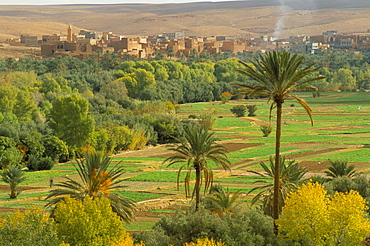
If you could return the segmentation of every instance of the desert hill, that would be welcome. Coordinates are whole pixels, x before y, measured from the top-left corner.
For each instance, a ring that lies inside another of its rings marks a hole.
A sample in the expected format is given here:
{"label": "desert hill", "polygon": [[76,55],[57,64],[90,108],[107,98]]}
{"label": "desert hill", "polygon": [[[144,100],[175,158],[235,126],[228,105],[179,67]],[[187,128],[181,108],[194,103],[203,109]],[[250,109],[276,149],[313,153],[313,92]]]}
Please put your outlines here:
{"label": "desert hill", "polygon": [[336,30],[340,32],[367,31],[370,27],[370,1],[366,0],[319,0],[252,0],[248,1],[221,2],[213,3],[207,2],[179,4],[137,4],[91,5],[63,5],[27,6],[3,5],[0,9],[0,41],[12,37],[17,37],[21,34],[27,34],[38,35],[40,39],[42,34],[66,34],[67,23],[73,24],[73,31],[77,32],[82,29],[100,32],[107,31],[126,36],[138,36],[159,34],[165,32],[185,31],[186,35],[206,36],[219,35],[236,35],[240,37],[257,37],[261,35],[273,35],[277,37],[287,37],[300,34],[313,35],[329,30]]}

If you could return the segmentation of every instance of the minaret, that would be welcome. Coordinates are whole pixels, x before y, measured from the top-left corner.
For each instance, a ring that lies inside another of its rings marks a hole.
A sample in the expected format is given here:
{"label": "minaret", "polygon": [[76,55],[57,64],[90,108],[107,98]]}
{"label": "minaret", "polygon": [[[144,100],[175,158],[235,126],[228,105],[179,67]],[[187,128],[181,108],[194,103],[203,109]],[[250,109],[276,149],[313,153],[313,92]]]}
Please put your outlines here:
{"label": "minaret", "polygon": [[67,40],[68,42],[72,42],[72,29],[70,24],[69,23],[67,30]]}

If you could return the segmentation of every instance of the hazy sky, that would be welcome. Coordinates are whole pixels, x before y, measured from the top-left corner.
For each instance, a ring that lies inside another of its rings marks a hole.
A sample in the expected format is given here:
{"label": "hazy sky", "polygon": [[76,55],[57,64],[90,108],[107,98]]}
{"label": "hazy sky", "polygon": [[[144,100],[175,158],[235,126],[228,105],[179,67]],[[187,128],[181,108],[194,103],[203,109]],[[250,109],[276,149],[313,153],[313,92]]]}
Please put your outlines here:
{"label": "hazy sky", "polygon": [[0,0],[0,5],[44,5],[67,4],[102,4],[133,3],[149,3],[153,4],[170,3],[176,3],[199,2],[213,2],[230,1],[234,1],[232,0]]}

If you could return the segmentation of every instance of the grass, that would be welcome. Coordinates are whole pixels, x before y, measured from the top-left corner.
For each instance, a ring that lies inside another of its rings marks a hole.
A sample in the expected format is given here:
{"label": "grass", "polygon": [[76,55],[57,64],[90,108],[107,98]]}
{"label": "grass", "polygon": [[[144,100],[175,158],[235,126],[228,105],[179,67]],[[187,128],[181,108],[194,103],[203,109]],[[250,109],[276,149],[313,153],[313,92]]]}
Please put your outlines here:
{"label": "grass", "polygon": [[[343,160],[353,162],[364,162],[364,157],[365,156],[370,156],[370,148],[364,148],[362,149],[356,149],[348,151],[339,151],[336,153],[330,154],[326,154],[324,160],[330,159],[333,160]],[[311,161],[323,161],[323,158],[312,158]],[[369,162],[367,161],[365,161],[365,162]]]}
{"label": "grass", "polygon": [[248,183],[250,184],[254,182],[264,180],[267,182],[272,182],[272,180],[265,179],[263,178],[259,178],[255,176],[237,176],[237,177],[219,178],[215,179],[216,182],[226,182],[243,184]]}
{"label": "grass", "polygon": [[[50,183],[48,183],[50,178],[61,177],[72,174],[76,173],[78,172],[70,173],[62,172],[59,170],[45,170],[43,171],[25,171],[25,173],[26,181],[22,182],[21,185],[25,185],[42,186],[48,185]],[[4,182],[0,182],[0,184],[5,184]],[[45,182],[40,184],[37,184],[41,182]]]}
{"label": "grass", "polygon": [[134,222],[130,224],[124,224],[124,228],[128,231],[144,231],[151,230],[155,224],[157,222],[149,221],[151,222],[141,221],[139,222]]}
{"label": "grass", "polygon": [[[256,156],[263,157],[264,157],[275,154],[275,147],[271,145],[272,146],[267,146],[261,147],[261,146],[245,149],[238,151],[233,152],[228,154],[229,158],[234,162],[240,160],[251,158],[255,158]],[[286,152],[288,151],[297,149],[298,148],[290,147],[282,147],[280,152]]]}
{"label": "grass", "polygon": [[164,197],[172,194],[162,194],[145,192],[141,192],[125,191],[116,191],[114,192],[124,197],[130,198],[131,199],[135,202],[137,202],[154,199]]}
{"label": "grass", "polygon": [[[148,172],[129,178],[125,180],[132,181],[147,181],[166,182],[177,182],[178,171],[155,171],[153,172]],[[186,175],[186,171],[182,171],[180,175],[180,182],[184,181]],[[192,175],[192,179],[195,179],[195,173],[193,170]]]}

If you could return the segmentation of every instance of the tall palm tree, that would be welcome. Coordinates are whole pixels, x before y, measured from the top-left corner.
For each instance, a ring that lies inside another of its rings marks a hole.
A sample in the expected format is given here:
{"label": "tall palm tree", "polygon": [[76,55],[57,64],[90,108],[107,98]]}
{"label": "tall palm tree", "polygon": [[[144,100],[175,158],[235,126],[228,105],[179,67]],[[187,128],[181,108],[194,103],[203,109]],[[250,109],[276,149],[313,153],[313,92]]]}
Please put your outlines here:
{"label": "tall palm tree", "polygon": [[222,166],[227,171],[230,163],[226,155],[228,150],[223,146],[217,143],[212,133],[209,132],[202,127],[195,127],[193,128],[189,128],[185,130],[184,140],[176,148],[170,148],[170,150],[177,152],[177,154],[166,159],[163,163],[168,163],[168,167],[176,163],[183,163],[178,172],[177,182],[179,188],[179,180],[181,171],[185,169],[187,172],[185,180],[185,192],[187,197],[190,193],[190,177],[192,169],[195,169],[196,178],[192,196],[193,198],[195,194],[196,204],[196,211],[199,211],[200,197],[200,191],[203,178],[205,183],[205,191],[213,185],[213,175],[212,171],[209,167],[209,161],[213,161],[214,163]]}
{"label": "tall palm tree", "polygon": [[[252,200],[252,205],[256,203],[261,200],[263,202],[262,206],[263,210],[266,215],[273,216],[273,207],[274,187],[274,183],[270,181],[275,180],[275,167],[274,158],[270,157],[269,166],[263,162],[259,163],[263,170],[263,172],[259,172],[252,170],[247,171],[258,175],[261,179],[254,182],[255,183],[262,183],[262,186],[255,187],[247,193],[250,194],[257,190],[261,190]],[[300,184],[306,180],[302,177],[308,172],[305,168],[300,167],[297,162],[293,160],[285,161],[285,157],[281,156],[279,164],[280,165],[279,172],[279,178],[280,182],[279,191],[279,213],[281,213],[283,207],[288,193],[293,190],[299,187]]]}
{"label": "tall palm tree", "polygon": [[[244,68],[236,70],[247,76],[255,82],[250,84],[246,83],[232,83],[238,85],[244,88],[235,91],[250,97],[261,96],[267,96],[269,104],[271,101],[270,114],[270,118],[272,110],[276,107],[276,135],[275,158],[275,177],[278,177],[280,170],[280,149],[281,137],[282,115],[282,107],[285,100],[291,98],[297,100],[300,105],[305,109],[312,123],[311,110],[308,104],[301,98],[291,93],[295,91],[316,90],[318,89],[308,83],[325,78],[324,77],[313,75],[320,68],[315,68],[313,63],[307,66],[302,65],[304,57],[284,51],[272,51],[249,60],[250,64],[240,61]],[[273,218],[278,220],[279,214],[279,195],[280,179],[274,179],[274,195]]]}
{"label": "tall palm tree", "polygon": [[340,160],[329,160],[331,166],[328,167],[328,171],[325,171],[325,174],[330,178],[335,178],[345,176],[349,178],[352,178],[356,176],[357,174],[354,165],[348,165],[348,161]]}
{"label": "tall palm tree", "polygon": [[24,173],[18,166],[14,165],[13,165],[8,168],[4,170],[1,174],[1,181],[2,181],[10,185],[10,198],[17,198],[17,197],[20,192],[21,191],[17,190],[17,186],[22,182],[26,180],[25,176],[24,178]]}
{"label": "tall palm tree", "polygon": [[118,214],[124,222],[130,222],[134,217],[133,212],[135,209],[135,205],[132,200],[121,196],[118,194],[111,191],[126,187],[122,185],[123,180],[119,179],[124,170],[119,165],[119,163],[110,168],[111,160],[107,155],[98,152],[90,154],[87,151],[83,160],[76,160],[77,164],[75,167],[78,173],[80,180],[76,180],[66,177],[67,181],[56,184],[56,186],[63,187],[57,189],[51,190],[46,199],[50,199],[49,203],[45,206],[50,206],[55,205],[67,196],[77,199],[83,200],[86,196],[97,197],[105,197],[109,199],[111,204],[112,210]]}

